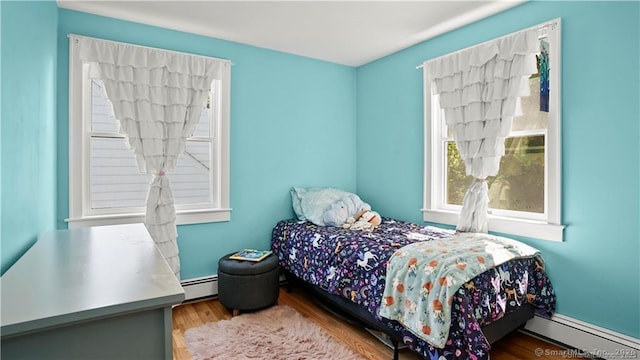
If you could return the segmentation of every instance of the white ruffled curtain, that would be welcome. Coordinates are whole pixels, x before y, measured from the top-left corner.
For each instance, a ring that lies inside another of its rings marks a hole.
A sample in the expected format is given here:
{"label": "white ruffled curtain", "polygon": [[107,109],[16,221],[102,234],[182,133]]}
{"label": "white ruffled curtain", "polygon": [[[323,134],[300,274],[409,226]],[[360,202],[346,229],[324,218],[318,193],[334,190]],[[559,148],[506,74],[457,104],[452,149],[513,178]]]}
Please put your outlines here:
{"label": "white ruffled curtain", "polygon": [[488,232],[487,212],[489,199],[486,177],[497,175],[501,158],[505,152],[504,141],[511,129],[512,119],[522,114],[520,98],[529,95],[529,77],[537,72],[536,55],[539,51],[538,31],[534,28],[522,31],[445,56],[424,63],[424,70],[435,85],[435,93],[439,95],[441,106],[447,126],[452,132],[458,150],[465,163],[467,175],[472,175],[477,179],[467,191],[464,197],[457,230],[468,232]]}
{"label": "white ruffled curtain", "polygon": [[145,224],[151,236],[178,279],[180,278],[180,265],[177,242],[176,215],[171,187],[167,174],[174,170],[178,156],[185,152],[186,138],[192,135],[199,120],[202,107],[208,95],[213,79],[220,79],[223,61],[215,59],[89,38],[79,37],[80,59],[90,65],[90,77],[102,80],[108,98],[113,106],[114,116],[120,121],[120,130],[127,138],[129,146],[135,154],[140,173],[153,174],[148,193]]}

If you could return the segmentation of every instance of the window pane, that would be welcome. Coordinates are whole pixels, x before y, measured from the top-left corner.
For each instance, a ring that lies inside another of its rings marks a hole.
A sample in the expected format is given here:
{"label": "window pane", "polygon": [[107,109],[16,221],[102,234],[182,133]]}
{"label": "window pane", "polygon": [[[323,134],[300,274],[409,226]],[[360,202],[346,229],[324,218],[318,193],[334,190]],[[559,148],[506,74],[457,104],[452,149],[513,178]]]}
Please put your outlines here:
{"label": "window pane", "polygon": [[135,158],[132,151],[128,149],[125,140],[121,138],[91,138],[91,209],[101,209],[127,207],[144,207],[146,203],[146,198],[151,175],[139,174]]}
{"label": "window pane", "polygon": [[523,115],[519,117],[514,118],[512,124],[512,131],[532,130],[547,129],[548,112],[540,111],[540,76],[536,74],[529,79],[530,91],[530,95],[526,97],[521,98],[522,109]]}
{"label": "window pane", "polygon": [[212,199],[211,186],[210,156],[211,146],[210,142],[205,142],[187,141],[185,154],[179,157],[175,171],[169,175],[171,182],[176,205],[211,203]]}
{"label": "window pane", "polygon": [[[120,138],[103,138],[93,137],[91,141],[91,209],[100,209],[130,207],[145,207],[146,199],[151,176],[139,173],[133,152],[128,148],[124,139]],[[179,158],[175,171],[168,175],[171,183],[176,205],[211,203],[211,185],[210,158],[211,144],[207,142],[188,141],[185,153]]]}
{"label": "window pane", "polygon": [[203,104],[200,120],[195,129],[193,136],[198,137],[211,137],[210,128],[211,122],[210,117],[214,115],[218,105],[218,95],[216,91],[219,80],[213,80],[209,94],[205,104]]}
{"label": "window pane", "polygon": [[92,87],[91,92],[92,96],[91,111],[92,112],[91,123],[92,131],[97,132],[108,132],[117,133],[119,130],[119,125],[113,114],[110,103],[105,94],[102,82],[101,80],[93,79],[91,85]]}
{"label": "window pane", "polygon": [[462,205],[464,195],[467,189],[474,180],[472,176],[467,176],[464,160],[460,156],[454,141],[449,141],[444,143],[446,144],[447,157],[445,199],[447,204]]}
{"label": "window pane", "polygon": [[498,176],[489,179],[489,188],[490,208],[539,213],[544,213],[545,158],[545,139],[544,135],[508,138],[505,142],[505,155],[501,160]]}
{"label": "window pane", "polygon": [[[544,196],[545,138],[543,134],[534,136],[514,137],[506,139],[505,144],[506,152],[501,161],[498,176],[488,178],[490,204],[489,208],[540,213],[544,213]],[[460,157],[454,142],[447,142],[447,179],[446,198],[448,204],[461,205],[464,193],[473,180],[472,176],[466,176],[464,162]]]}
{"label": "window pane", "polygon": [[210,117],[211,109],[206,107],[202,108],[200,119],[194,131],[193,136],[198,137],[210,137],[210,131],[209,133],[210,125]]}
{"label": "window pane", "polygon": [[[101,80],[97,79],[92,79],[92,102],[91,106],[92,112],[92,131],[97,132],[104,132],[119,133],[119,124],[113,114],[110,103],[104,91],[104,86]],[[216,95],[214,91],[215,87],[215,82],[219,80],[214,80],[212,87],[207,100],[202,108],[200,119],[192,136],[203,137],[210,137],[210,117],[212,112],[216,105]]]}
{"label": "window pane", "polygon": [[[530,91],[530,96],[521,98],[523,115],[518,117],[513,118],[512,127],[511,131],[536,130],[542,130],[547,128],[548,116],[548,112],[540,111],[540,77],[536,74],[529,79]],[[453,134],[445,124],[446,135],[449,139],[453,138]],[[441,119],[444,119],[444,115],[441,115]]]}

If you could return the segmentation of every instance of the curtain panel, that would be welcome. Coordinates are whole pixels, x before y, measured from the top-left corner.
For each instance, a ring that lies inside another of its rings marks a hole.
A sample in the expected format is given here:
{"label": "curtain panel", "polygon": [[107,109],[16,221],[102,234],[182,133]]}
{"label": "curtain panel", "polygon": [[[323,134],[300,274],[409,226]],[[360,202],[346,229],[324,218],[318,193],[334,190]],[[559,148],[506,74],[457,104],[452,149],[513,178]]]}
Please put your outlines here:
{"label": "curtain panel", "polygon": [[129,147],[135,154],[139,172],[153,175],[148,192],[145,224],[157,246],[178,278],[180,278],[180,265],[177,241],[176,214],[171,186],[167,174],[174,170],[178,157],[185,151],[186,139],[192,135],[199,120],[202,107],[206,100],[213,80],[221,78],[223,66],[228,66],[228,61],[91,38],[79,37],[80,59],[89,66],[89,77],[100,79],[104,84],[105,93],[112,105],[114,115],[120,125],[120,132],[126,136]]}
{"label": "curtain panel", "polygon": [[520,98],[529,95],[528,78],[537,72],[536,55],[539,51],[538,30],[532,28],[431,60],[424,63],[424,70],[431,81],[433,93],[439,95],[439,104],[444,113],[445,122],[452,133],[458,150],[465,163],[466,173],[476,178],[465,194],[457,230],[469,232],[488,232],[487,214],[489,197],[486,177],[497,175],[501,157],[505,154],[504,141],[511,130],[512,118],[522,115]]}

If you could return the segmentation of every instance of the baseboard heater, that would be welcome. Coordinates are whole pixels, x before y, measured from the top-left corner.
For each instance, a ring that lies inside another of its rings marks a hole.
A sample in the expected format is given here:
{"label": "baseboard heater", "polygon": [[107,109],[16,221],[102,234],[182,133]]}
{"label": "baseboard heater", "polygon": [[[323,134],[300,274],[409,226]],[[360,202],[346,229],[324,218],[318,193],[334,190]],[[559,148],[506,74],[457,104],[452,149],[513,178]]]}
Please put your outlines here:
{"label": "baseboard heater", "polygon": [[203,298],[207,298],[217,296],[218,292],[218,276],[216,275],[202,277],[189,279],[181,281],[181,284],[185,292],[185,301],[190,301]]}
{"label": "baseboard heater", "polygon": [[592,357],[607,359],[633,359],[640,358],[640,339],[622,334],[591,324],[559,314],[557,314],[548,319],[540,316],[536,316],[528,322],[524,329],[525,331],[541,337],[567,346],[569,348],[576,349],[579,351],[573,354],[565,353],[574,357],[584,357],[588,354]]}
{"label": "baseboard heater", "polygon": [[[216,275],[202,277],[183,280],[182,279],[181,284],[185,292],[185,301],[192,301],[200,299],[215,297],[218,295],[218,276]],[[285,280],[284,276],[280,276],[280,283],[282,284]]]}

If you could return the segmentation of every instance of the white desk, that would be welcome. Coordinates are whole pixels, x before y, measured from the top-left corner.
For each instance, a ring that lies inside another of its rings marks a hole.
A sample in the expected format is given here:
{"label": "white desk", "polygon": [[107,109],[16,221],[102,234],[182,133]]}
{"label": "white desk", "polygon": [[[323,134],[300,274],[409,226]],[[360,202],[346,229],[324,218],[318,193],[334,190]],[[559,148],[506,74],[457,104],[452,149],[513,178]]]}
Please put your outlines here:
{"label": "white desk", "polygon": [[156,247],[143,224],[131,224],[55,231],[45,234],[1,277],[1,354],[3,360],[16,359],[172,359],[172,318],[171,305],[184,301],[184,291]]}

